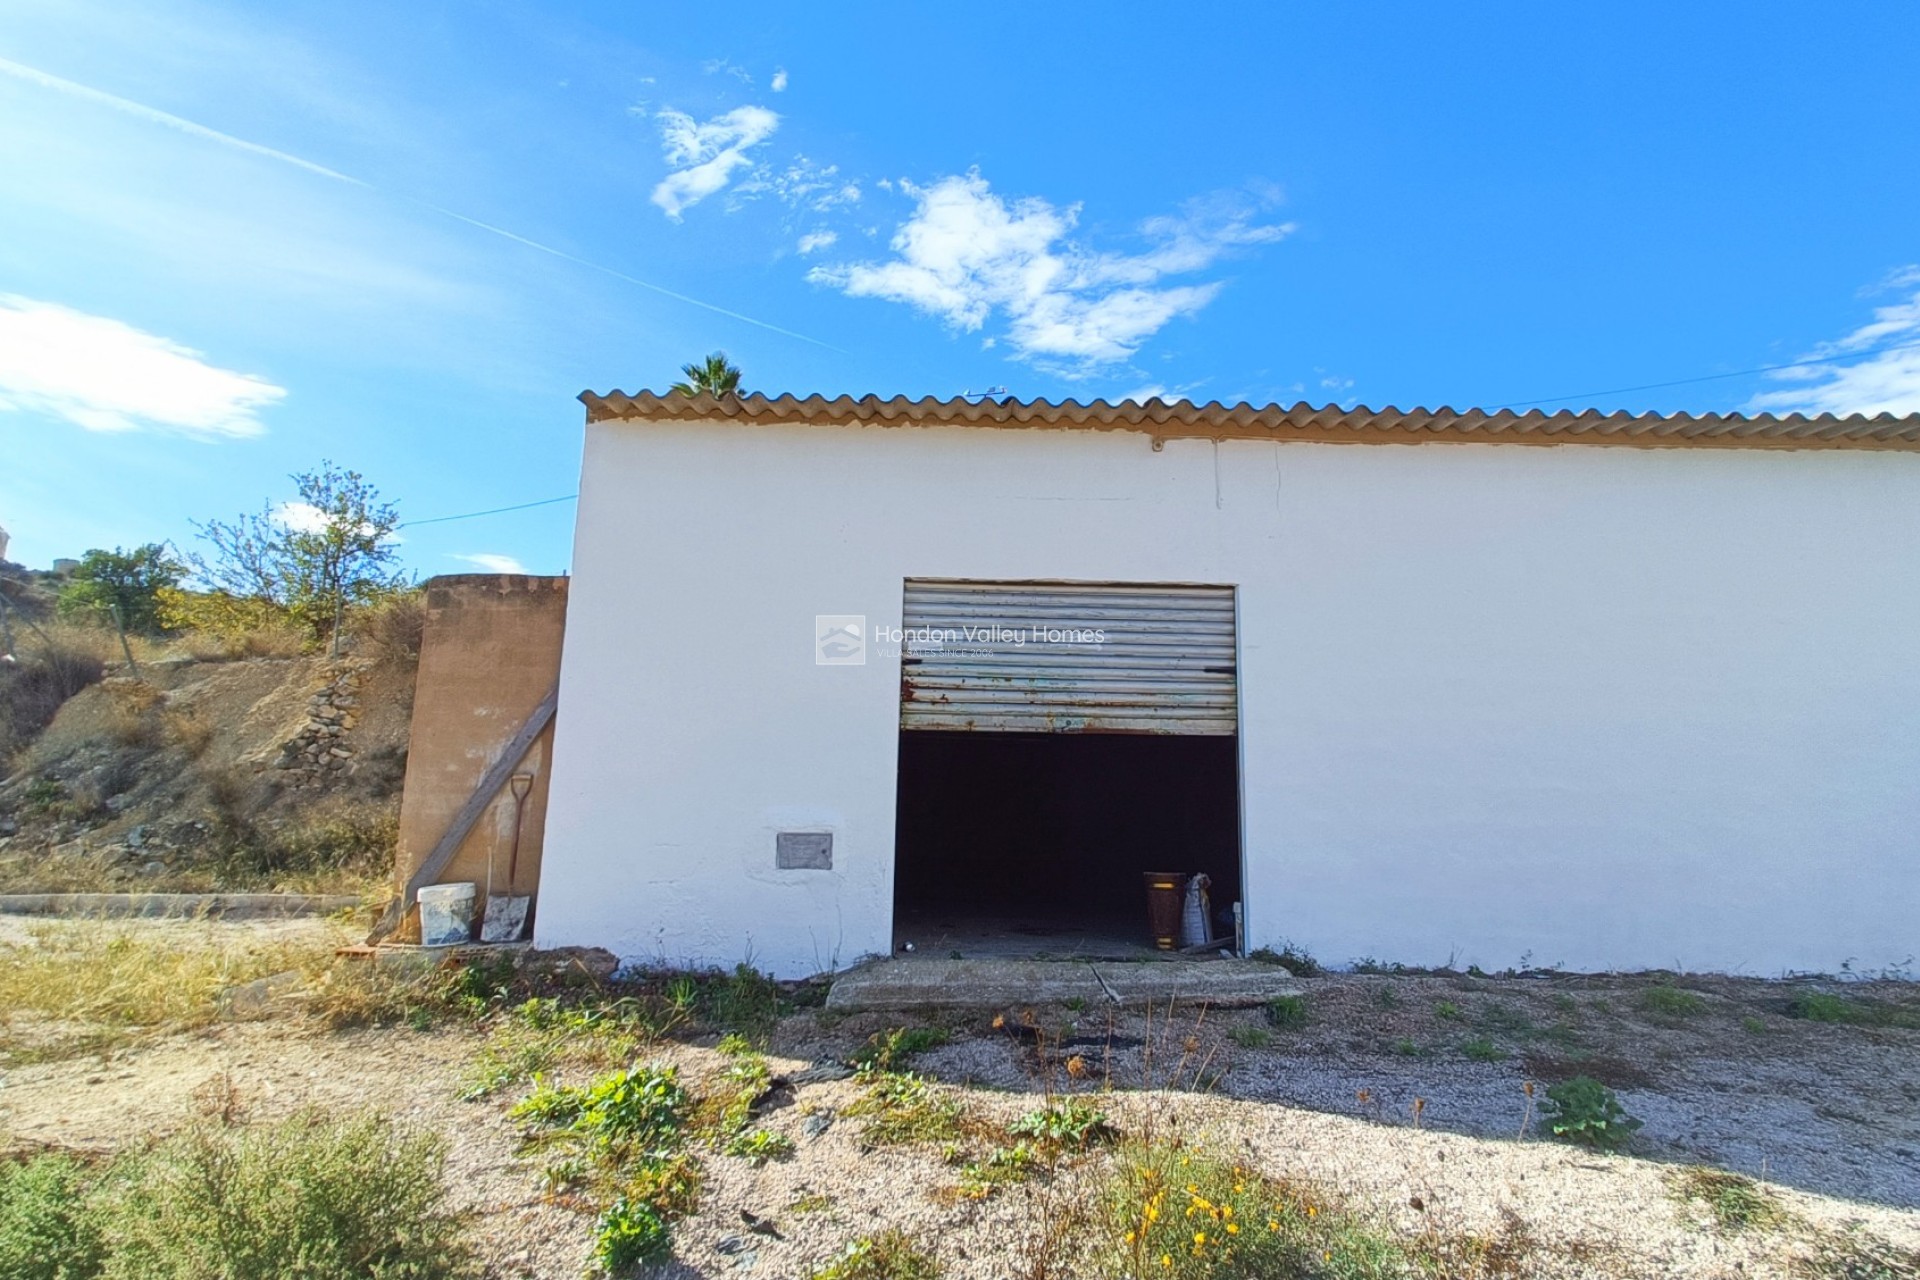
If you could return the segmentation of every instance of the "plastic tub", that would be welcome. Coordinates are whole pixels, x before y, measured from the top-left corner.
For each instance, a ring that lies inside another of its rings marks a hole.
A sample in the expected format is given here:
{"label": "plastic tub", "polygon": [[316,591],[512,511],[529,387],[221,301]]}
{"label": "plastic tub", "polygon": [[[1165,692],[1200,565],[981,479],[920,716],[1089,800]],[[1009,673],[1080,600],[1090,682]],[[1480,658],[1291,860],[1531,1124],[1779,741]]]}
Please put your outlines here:
{"label": "plastic tub", "polygon": [[465,944],[471,940],[477,885],[468,882],[425,886],[418,891],[422,946],[443,946]]}

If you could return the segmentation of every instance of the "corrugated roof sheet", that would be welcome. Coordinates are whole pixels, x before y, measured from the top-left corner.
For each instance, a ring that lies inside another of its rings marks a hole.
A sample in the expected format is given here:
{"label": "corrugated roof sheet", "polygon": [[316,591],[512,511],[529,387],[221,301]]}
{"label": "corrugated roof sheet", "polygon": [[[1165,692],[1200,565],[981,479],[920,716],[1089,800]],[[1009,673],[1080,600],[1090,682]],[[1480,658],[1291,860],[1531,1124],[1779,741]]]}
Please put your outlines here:
{"label": "corrugated roof sheet", "polygon": [[743,424],[954,426],[994,428],[1133,430],[1159,438],[1240,438],[1368,443],[1459,442],[1610,445],[1636,447],[1832,448],[1920,451],[1920,416],[1668,415],[1560,411],[1555,413],[1476,410],[1318,407],[1302,402],[1292,406],[1148,401],[1141,403],[999,400],[765,396],[725,398],[616,392],[581,394],[590,423],[619,420],[737,422]]}

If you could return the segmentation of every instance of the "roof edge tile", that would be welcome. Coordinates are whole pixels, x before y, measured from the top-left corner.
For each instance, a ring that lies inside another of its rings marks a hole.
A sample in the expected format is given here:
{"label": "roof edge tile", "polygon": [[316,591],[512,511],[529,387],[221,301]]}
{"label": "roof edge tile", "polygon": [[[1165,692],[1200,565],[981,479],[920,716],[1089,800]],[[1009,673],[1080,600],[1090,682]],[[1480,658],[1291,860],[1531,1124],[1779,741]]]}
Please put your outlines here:
{"label": "roof edge tile", "polygon": [[1263,407],[1152,399],[1142,402],[947,399],[840,395],[715,397],[616,391],[580,394],[589,423],[723,421],[745,425],[807,425],[964,426],[989,429],[1133,430],[1158,438],[1243,438],[1361,443],[1464,442],[1589,446],[1904,450],[1920,452],[1920,415],[1835,415],[1650,414],[1586,411],[1412,409],[1270,404]]}

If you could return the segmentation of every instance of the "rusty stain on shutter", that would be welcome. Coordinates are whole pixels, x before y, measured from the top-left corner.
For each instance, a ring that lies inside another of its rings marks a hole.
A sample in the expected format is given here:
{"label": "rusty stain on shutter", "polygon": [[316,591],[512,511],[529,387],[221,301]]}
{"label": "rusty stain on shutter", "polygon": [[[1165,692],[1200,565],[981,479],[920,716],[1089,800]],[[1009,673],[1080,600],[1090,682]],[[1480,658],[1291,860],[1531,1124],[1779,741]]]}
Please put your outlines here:
{"label": "rusty stain on shutter", "polygon": [[1234,589],[1225,586],[959,581],[909,578],[904,588],[901,727],[910,730],[945,730],[1232,735],[1238,726]]}

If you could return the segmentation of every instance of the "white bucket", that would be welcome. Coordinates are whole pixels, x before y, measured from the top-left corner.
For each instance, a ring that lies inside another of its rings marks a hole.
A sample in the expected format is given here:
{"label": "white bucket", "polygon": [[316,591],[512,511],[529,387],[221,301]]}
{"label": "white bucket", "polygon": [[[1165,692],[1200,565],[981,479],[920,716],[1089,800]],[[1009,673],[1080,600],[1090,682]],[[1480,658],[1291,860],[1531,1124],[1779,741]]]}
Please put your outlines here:
{"label": "white bucket", "polygon": [[476,884],[469,882],[426,886],[418,891],[422,945],[441,946],[465,944],[471,940],[476,890]]}

